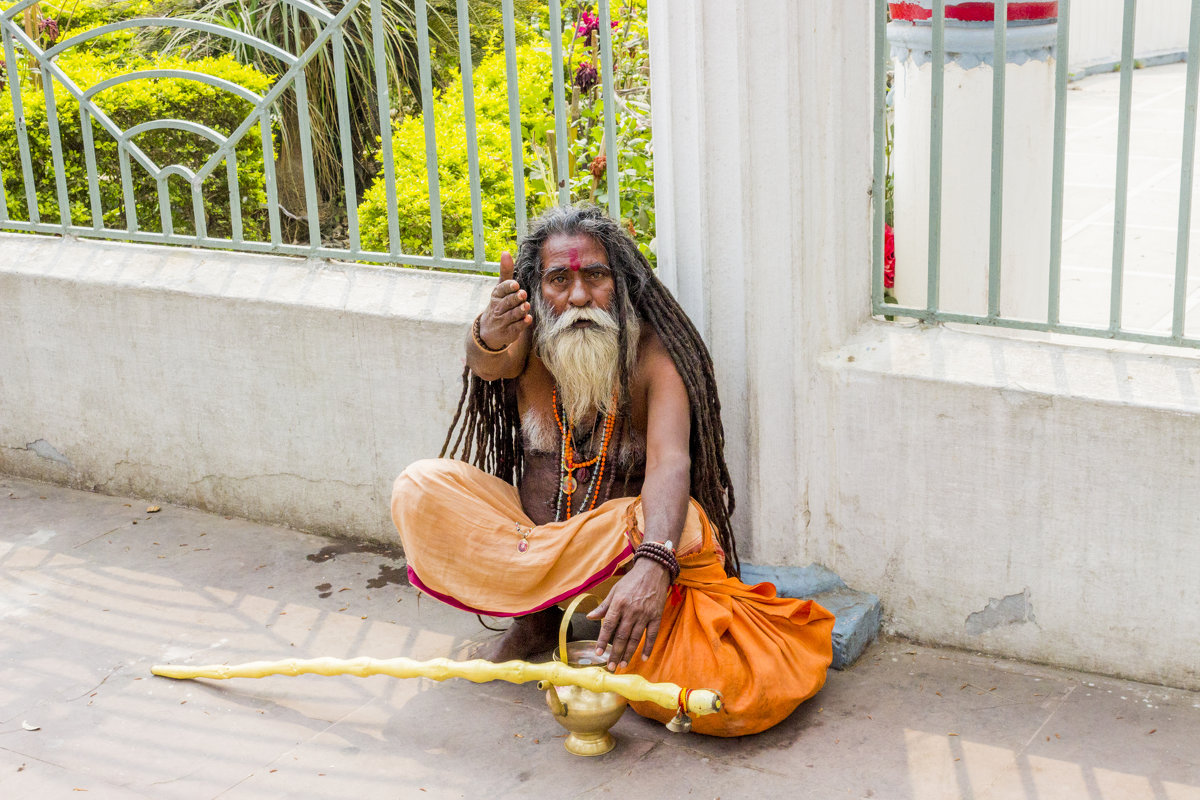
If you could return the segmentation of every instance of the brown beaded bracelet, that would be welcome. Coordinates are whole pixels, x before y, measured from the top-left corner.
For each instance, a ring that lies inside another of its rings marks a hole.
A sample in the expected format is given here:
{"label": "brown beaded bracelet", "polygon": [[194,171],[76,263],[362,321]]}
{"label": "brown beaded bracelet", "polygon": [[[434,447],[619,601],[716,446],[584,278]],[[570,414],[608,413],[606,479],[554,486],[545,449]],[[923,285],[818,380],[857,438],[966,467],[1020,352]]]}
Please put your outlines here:
{"label": "brown beaded bracelet", "polygon": [[674,551],[668,546],[664,546],[657,543],[650,543],[660,552],[666,555],[670,562],[672,574],[672,583],[677,578],[681,570],[681,568]]}
{"label": "brown beaded bracelet", "polygon": [[634,560],[641,558],[648,558],[654,561],[668,571],[672,584],[677,578],[681,569],[673,550],[662,543],[654,542],[644,542],[634,550]]}
{"label": "brown beaded bracelet", "polygon": [[642,552],[635,552],[634,559],[635,562],[640,559],[647,559],[654,562],[663,568],[668,574],[672,573],[671,565],[669,561],[658,554],[653,552],[646,551]]}
{"label": "brown beaded bracelet", "polygon": [[635,555],[635,561],[639,558],[645,558],[653,561],[666,570],[669,576],[670,582],[674,583],[678,573],[678,569],[675,565],[665,558],[658,554],[653,552],[643,552]]}
{"label": "brown beaded bracelet", "polygon": [[473,320],[471,329],[474,342],[480,349],[488,353],[501,353],[508,349],[507,346],[498,348],[491,347],[483,341],[480,330],[481,324],[481,314]]}
{"label": "brown beaded bracelet", "polygon": [[653,541],[644,541],[639,547],[640,550],[657,552],[672,562],[677,564],[676,554],[669,541],[665,543]]}

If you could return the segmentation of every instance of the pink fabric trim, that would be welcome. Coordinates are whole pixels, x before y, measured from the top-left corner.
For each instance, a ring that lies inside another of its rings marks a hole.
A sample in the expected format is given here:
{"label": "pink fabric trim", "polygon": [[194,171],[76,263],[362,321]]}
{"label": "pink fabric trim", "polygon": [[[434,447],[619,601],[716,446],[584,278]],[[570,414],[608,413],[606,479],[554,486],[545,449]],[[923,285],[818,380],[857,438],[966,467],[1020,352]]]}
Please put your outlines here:
{"label": "pink fabric trim", "polygon": [[615,573],[622,562],[632,555],[632,549],[627,545],[617,557],[579,586],[526,611],[510,612],[501,612],[475,608],[462,603],[453,597],[431,589],[423,583],[410,564],[407,568],[407,573],[410,583],[421,591],[453,607],[472,613],[501,617],[521,616],[537,612],[584,592],[609,578]]}

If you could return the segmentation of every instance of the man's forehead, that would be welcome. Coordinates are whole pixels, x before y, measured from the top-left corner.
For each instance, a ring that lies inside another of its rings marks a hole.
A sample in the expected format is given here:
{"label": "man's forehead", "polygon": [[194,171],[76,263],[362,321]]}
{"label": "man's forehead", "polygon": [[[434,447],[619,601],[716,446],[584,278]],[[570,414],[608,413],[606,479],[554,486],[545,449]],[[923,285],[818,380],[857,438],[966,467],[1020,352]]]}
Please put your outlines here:
{"label": "man's forehead", "polygon": [[543,271],[562,269],[578,270],[583,267],[599,264],[608,265],[607,251],[598,241],[589,236],[581,234],[574,235],[558,234],[547,239],[542,247],[541,258]]}

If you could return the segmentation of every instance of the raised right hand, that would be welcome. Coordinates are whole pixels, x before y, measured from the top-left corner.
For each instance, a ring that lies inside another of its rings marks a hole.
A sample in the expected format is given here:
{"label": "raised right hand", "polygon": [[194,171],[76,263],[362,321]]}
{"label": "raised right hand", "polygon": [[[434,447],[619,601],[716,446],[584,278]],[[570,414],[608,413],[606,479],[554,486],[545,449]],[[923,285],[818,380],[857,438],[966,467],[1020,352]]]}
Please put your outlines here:
{"label": "raised right hand", "polygon": [[500,267],[500,280],[493,290],[487,307],[480,317],[480,337],[489,348],[498,349],[505,348],[520,337],[523,332],[532,325],[531,307],[526,293],[514,278],[514,262],[511,254],[507,250],[501,254]]}

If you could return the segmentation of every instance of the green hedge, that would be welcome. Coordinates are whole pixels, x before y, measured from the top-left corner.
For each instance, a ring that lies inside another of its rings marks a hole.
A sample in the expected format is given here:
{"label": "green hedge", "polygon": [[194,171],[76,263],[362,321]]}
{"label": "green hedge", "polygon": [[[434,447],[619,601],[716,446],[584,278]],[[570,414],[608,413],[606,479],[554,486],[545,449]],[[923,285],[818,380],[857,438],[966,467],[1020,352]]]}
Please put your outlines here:
{"label": "green hedge", "polygon": [[[227,136],[250,114],[254,106],[238,97],[195,80],[171,78],[129,81],[99,93],[93,100],[122,130],[147,121],[172,118],[202,123]],[[83,90],[115,75],[145,69],[185,69],[225,79],[261,94],[269,88],[273,79],[228,57],[188,61],[178,57],[132,56],[127,31],[118,31],[57,57],[56,64]],[[41,221],[56,224],[60,217],[44,95],[32,62],[21,53],[21,97],[28,136]],[[79,105],[64,87],[55,82],[55,95],[72,224],[93,226]],[[256,125],[240,141],[236,149],[244,231],[246,238],[266,238],[266,223],[263,152]],[[168,129],[148,131],[134,141],[158,167],[177,165],[197,170],[215,150],[215,145],[197,134]],[[116,141],[92,119],[99,189],[105,226],[120,229],[127,227]],[[28,220],[24,180],[12,107],[6,90],[0,106],[0,162],[10,219]],[[229,236],[231,232],[229,194],[226,171],[221,164],[204,183],[202,189],[209,236]],[[140,230],[161,231],[157,183],[135,161],[130,161]],[[175,232],[193,234],[191,186],[179,175],[168,179]],[[111,16],[91,12],[78,16],[88,24],[63,28],[64,37],[113,20]],[[102,9],[128,12],[126,4],[108,4]],[[115,47],[111,37],[127,46]]]}
{"label": "green hedge", "polygon": [[[473,80],[486,258],[497,261],[502,250],[515,247],[513,180],[504,53],[487,54],[473,72]],[[438,152],[438,176],[445,250],[448,257],[473,258],[471,199],[461,77],[454,72],[448,86],[433,103]],[[424,116],[405,117],[397,126],[392,140],[396,171],[396,190],[402,252],[413,254],[431,255],[431,220],[425,152]],[[522,122],[544,119],[547,113],[544,83],[549,80],[549,56],[526,44],[518,48],[517,58]],[[376,180],[364,194],[358,209],[363,248],[387,252],[389,245],[385,186],[381,169]],[[529,163],[533,152],[525,145],[525,162]]]}

